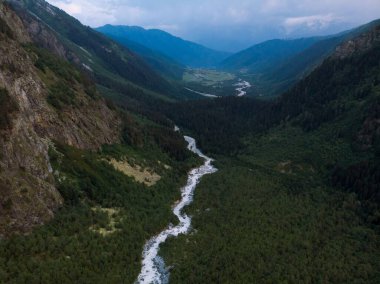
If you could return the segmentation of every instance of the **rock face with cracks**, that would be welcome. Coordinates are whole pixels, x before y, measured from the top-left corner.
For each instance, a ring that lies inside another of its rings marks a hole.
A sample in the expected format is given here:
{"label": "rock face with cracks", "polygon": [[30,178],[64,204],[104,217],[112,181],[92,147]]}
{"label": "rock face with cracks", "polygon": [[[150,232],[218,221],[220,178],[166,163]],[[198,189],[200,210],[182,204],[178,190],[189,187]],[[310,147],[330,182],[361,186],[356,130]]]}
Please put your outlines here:
{"label": "rock face with cracks", "polygon": [[[24,233],[28,232],[37,225],[43,224],[54,216],[54,212],[63,204],[63,199],[56,188],[51,166],[49,160],[49,147],[56,141],[79,148],[97,150],[101,145],[119,142],[120,136],[121,122],[116,112],[110,110],[102,99],[95,99],[86,95],[80,87],[75,88],[78,103],[74,105],[68,105],[59,110],[50,105],[47,101],[49,91],[35,66],[35,55],[27,50],[24,46],[33,42],[33,38],[21,19],[4,3],[0,1],[0,19],[1,23],[0,36],[0,109],[5,122],[0,124],[0,236],[6,236],[15,232]],[[55,40],[54,34],[49,35],[47,28],[43,38],[50,37]],[[54,47],[59,47],[58,42]]]}

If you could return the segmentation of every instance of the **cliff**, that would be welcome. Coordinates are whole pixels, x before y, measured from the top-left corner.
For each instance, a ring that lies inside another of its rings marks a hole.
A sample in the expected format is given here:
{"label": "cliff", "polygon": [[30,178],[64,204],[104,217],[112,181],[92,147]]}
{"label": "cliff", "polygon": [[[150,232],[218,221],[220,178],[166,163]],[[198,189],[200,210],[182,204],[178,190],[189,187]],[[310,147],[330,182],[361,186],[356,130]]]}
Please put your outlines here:
{"label": "cliff", "polygon": [[[108,108],[105,102],[97,94],[94,85],[86,80],[77,69],[60,60],[55,61],[54,56],[34,47],[33,42],[40,40],[51,43],[51,47],[55,53],[60,53],[63,59],[68,56],[57,38],[47,29],[35,22],[31,25],[24,25],[29,21],[21,20],[5,3],[0,3],[0,107],[3,116],[0,125],[0,236],[15,232],[27,232],[36,225],[42,224],[53,217],[55,210],[63,205],[63,200],[56,188],[49,160],[49,147],[53,146],[54,141],[83,149],[97,149],[103,144],[119,143],[121,122],[116,112]],[[70,93],[70,102],[64,99]]]}
{"label": "cliff", "polygon": [[357,53],[363,53],[369,50],[375,46],[373,45],[380,45],[380,25],[378,24],[368,31],[366,31],[354,38],[346,41],[337,47],[332,57],[342,59],[347,58]]}

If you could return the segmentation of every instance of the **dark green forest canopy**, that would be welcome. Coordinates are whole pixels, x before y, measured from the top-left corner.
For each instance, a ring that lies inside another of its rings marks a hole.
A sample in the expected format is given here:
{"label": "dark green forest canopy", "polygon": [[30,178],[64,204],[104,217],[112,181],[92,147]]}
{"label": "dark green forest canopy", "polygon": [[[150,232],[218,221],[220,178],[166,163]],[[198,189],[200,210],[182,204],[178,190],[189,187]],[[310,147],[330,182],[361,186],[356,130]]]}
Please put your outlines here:
{"label": "dark green forest canopy", "polygon": [[[339,160],[331,161],[331,168],[330,177],[335,185],[342,186],[347,190],[356,192],[367,200],[378,200],[379,192],[379,178],[377,172],[379,161],[379,145],[380,137],[379,126],[377,122],[380,116],[380,46],[375,43],[371,48],[344,58],[330,58],[325,60],[322,65],[281,97],[273,101],[261,101],[248,98],[223,98],[205,101],[179,103],[168,109],[167,114],[181,126],[190,130],[197,137],[202,148],[212,153],[235,155],[244,149],[244,137],[252,135],[261,136],[274,127],[292,125],[302,128],[305,136],[311,135],[321,127],[335,127],[335,137],[343,139],[351,146],[353,152],[358,153],[362,158],[350,165],[342,165]],[[353,182],[344,178],[355,169],[361,173],[361,181]]]}
{"label": "dark green forest canopy", "polygon": [[[193,216],[193,232],[170,241],[162,248],[166,263],[171,267],[171,282],[179,283],[380,283],[380,241],[379,237],[380,215],[380,51],[378,44],[344,58],[332,57],[282,96],[272,101],[230,97],[211,100],[175,102],[174,89],[136,55],[61,12],[58,21],[33,1],[22,1],[27,7],[55,29],[60,38],[71,47],[78,45],[95,55],[100,62],[91,78],[63,59],[59,59],[41,47],[25,46],[42,77],[52,71],[60,83],[48,85],[47,101],[58,110],[78,102],[70,87],[80,83],[87,95],[96,100],[100,93],[110,99],[106,104],[118,113],[123,123],[120,145],[108,145],[97,151],[80,150],[55,142],[49,153],[58,189],[65,201],[64,206],[50,223],[36,229],[29,235],[0,240],[0,283],[134,283],[141,268],[141,255],[144,242],[171,223],[176,224],[171,205],[180,198],[179,188],[184,185],[188,171],[201,162],[186,149],[182,134],[173,131],[175,124],[196,138],[201,148],[215,158],[219,172],[205,177],[199,185],[194,202],[188,209],[188,214]],[[110,159],[128,159],[129,163],[143,166],[159,174],[162,179],[150,188],[119,172],[109,163]],[[10,119],[18,110],[7,91],[0,88],[0,110],[7,115],[0,116],[0,131],[9,127]],[[0,36],[14,37],[9,28],[0,23]],[[0,187],[5,190],[8,184],[1,182]],[[160,94],[167,91],[168,97]],[[5,202],[0,206],[11,206]]]}

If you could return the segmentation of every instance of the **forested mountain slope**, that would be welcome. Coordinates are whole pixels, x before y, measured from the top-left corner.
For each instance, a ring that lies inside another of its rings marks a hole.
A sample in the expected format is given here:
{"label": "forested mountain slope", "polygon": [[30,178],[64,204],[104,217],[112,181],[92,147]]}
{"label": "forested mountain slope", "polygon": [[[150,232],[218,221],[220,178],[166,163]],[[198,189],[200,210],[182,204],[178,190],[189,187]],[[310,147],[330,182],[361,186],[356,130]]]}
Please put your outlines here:
{"label": "forested mountain slope", "polygon": [[370,29],[379,24],[378,20],[373,22],[339,34],[326,37],[300,39],[296,40],[275,40],[262,43],[232,56],[228,58],[222,63],[221,67],[231,70],[239,71],[249,77],[255,84],[255,91],[256,95],[267,96],[277,96],[284,92],[310,73],[315,68],[321,64],[323,60],[332,54],[337,46],[343,42],[354,38],[364,32],[368,32]]}
{"label": "forested mountain slope", "polygon": [[81,66],[80,56],[62,44],[62,38],[45,26],[33,20],[26,14],[14,11],[12,7],[2,1],[0,7],[0,158],[0,283],[51,283],[55,282],[76,283],[80,282],[103,283],[133,283],[139,273],[142,248],[147,238],[163,228],[172,220],[171,206],[180,196],[179,190],[186,178],[188,170],[199,163],[187,150],[182,135],[173,131],[174,125],[169,120],[157,118],[153,121],[141,115],[135,107],[132,113],[104,99],[90,75]]}
{"label": "forested mountain slope", "polygon": [[[0,217],[0,283],[134,283],[141,269],[141,256],[144,243],[176,220],[172,213],[172,206],[179,198],[189,170],[201,162],[187,150],[182,134],[173,130],[175,124],[196,137],[200,148],[214,158],[218,172],[203,179],[187,213],[194,218],[192,234],[170,239],[161,250],[170,269],[170,281],[178,283],[379,283],[380,235],[380,25],[375,23],[358,30],[356,35],[335,46],[328,57],[276,100],[268,101],[232,97],[182,102],[171,100],[172,86],[130,51],[90,29],[44,1],[12,0],[10,5],[0,2]],[[315,60],[304,53],[304,60]],[[119,104],[103,99],[102,94]]]}
{"label": "forested mountain slope", "polygon": [[140,27],[126,26],[117,26],[107,25],[102,27],[97,28],[97,30],[109,36],[136,42],[154,51],[157,51],[178,62],[185,66],[194,67],[214,67],[229,55],[229,53],[220,51],[216,51],[195,43],[181,39],[163,31],[155,29],[147,30]]}
{"label": "forested mountain slope", "polygon": [[239,71],[247,73],[258,73],[263,72],[267,69],[273,68],[273,65],[277,64],[281,61],[294,55],[308,48],[323,38],[309,38],[290,40],[281,40],[279,39],[266,41],[262,43],[253,46],[247,49],[233,55],[224,60],[220,65],[223,69]]}
{"label": "forested mountain slope", "polygon": [[[182,77],[186,67],[172,59],[161,53],[157,51],[154,51],[136,42],[130,40],[125,37],[116,35],[109,34],[105,33],[106,36],[108,36],[114,40],[142,57],[150,66],[150,67],[169,79],[182,80]],[[100,33],[103,30],[99,29]]]}
{"label": "forested mountain slope", "polygon": [[[121,85],[119,89],[132,89],[138,87],[142,89],[146,89],[169,96],[173,95],[173,89],[171,85],[156,72],[152,70],[144,60],[132,52],[90,28],[83,25],[77,20],[59,9],[42,0],[10,0],[6,2],[11,4],[21,18],[31,35],[33,40],[41,46],[49,49],[56,54],[65,58],[78,65],[94,77],[97,83],[110,89],[112,85]],[[53,33],[56,37],[56,41],[52,41],[48,34]]]}
{"label": "forested mountain slope", "polygon": [[[258,101],[247,98],[238,99],[234,98],[222,98],[205,102],[188,102],[176,104],[174,108],[170,109],[169,115],[181,125],[193,130],[197,135],[202,146],[212,152],[219,153],[229,152],[234,153],[243,147],[241,138],[252,133],[261,133],[279,125],[292,125],[302,128],[306,136],[323,127],[335,127],[337,137],[342,139],[351,145],[353,151],[371,164],[378,160],[379,127],[378,116],[380,73],[380,50],[379,37],[380,25],[376,25],[372,29],[344,42],[335,49],[334,53],[309,75],[276,100],[272,102]],[[373,186],[378,187],[377,175],[366,181],[372,180]],[[374,198],[378,194],[376,189],[370,198]],[[338,159],[335,163],[340,164]]]}
{"label": "forested mountain slope", "polygon": [[380,256],[380,198],[380,170],[379,148],[380,126],[379,106],[380,96],[380,24],[367,31],[339,45],[325,61],[309,75],[274,102],[263,102],[245,98],[223,98],[208,102],[182,103],[171,110],[172,116],[181,126],[186,127],[199,138],[203,148],[208,150],[216,159],[217,174],[208,177],[201,185],[188,214],[193,216],[194,234],[170,241],[164,248],[164,256],[167,263],[173,266],[170,279],[176,283],[319,283],[378,283],[380,279],[378,267]]}

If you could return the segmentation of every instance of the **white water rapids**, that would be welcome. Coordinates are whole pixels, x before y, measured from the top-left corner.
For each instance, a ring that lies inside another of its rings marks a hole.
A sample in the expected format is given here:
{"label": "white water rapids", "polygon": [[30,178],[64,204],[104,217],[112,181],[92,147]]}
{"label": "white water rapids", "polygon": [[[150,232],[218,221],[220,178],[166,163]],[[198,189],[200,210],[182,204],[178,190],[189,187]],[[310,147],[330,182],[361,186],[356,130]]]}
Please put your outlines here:
{"label": "white water rapids", "polygon": [[252,87],[252,85],[248,82],[241,79],[238,80],[240,81],[233,86],[235,86],[237,87],[236,90],[238,92],[237,96],[240,97],[242,97],[246,95],[247,94],[246,89],[248,89]]}
{"label": "white water rapids", "polygon": [[168,237],[175,237],[181,234],[185,234],[189,232],[191,224],[191,217],[182,212],[183,208],[190,204],[193,200],[194,191],[201,178],[205,175],[216,172],[217,170],[212,164],[213,159],[210,158],[205,155],[197,148],[195,139],[187,136],[184,137],[188,144],[188,149],[196,154],[205,160],[204,164],[198,168],[191,170],[188,176],[187,184],[181,190],[182,198],[178,204],[177,203],[173,209],[173,213],[179,218],[179,224],[176,226],[171,225],[159,234],[150,239],[144,246],[142,264],[142,269],[135,284],[164,284],[169,282],[169,272],[162,259],[158,254],[160,245],[166,241]]}

